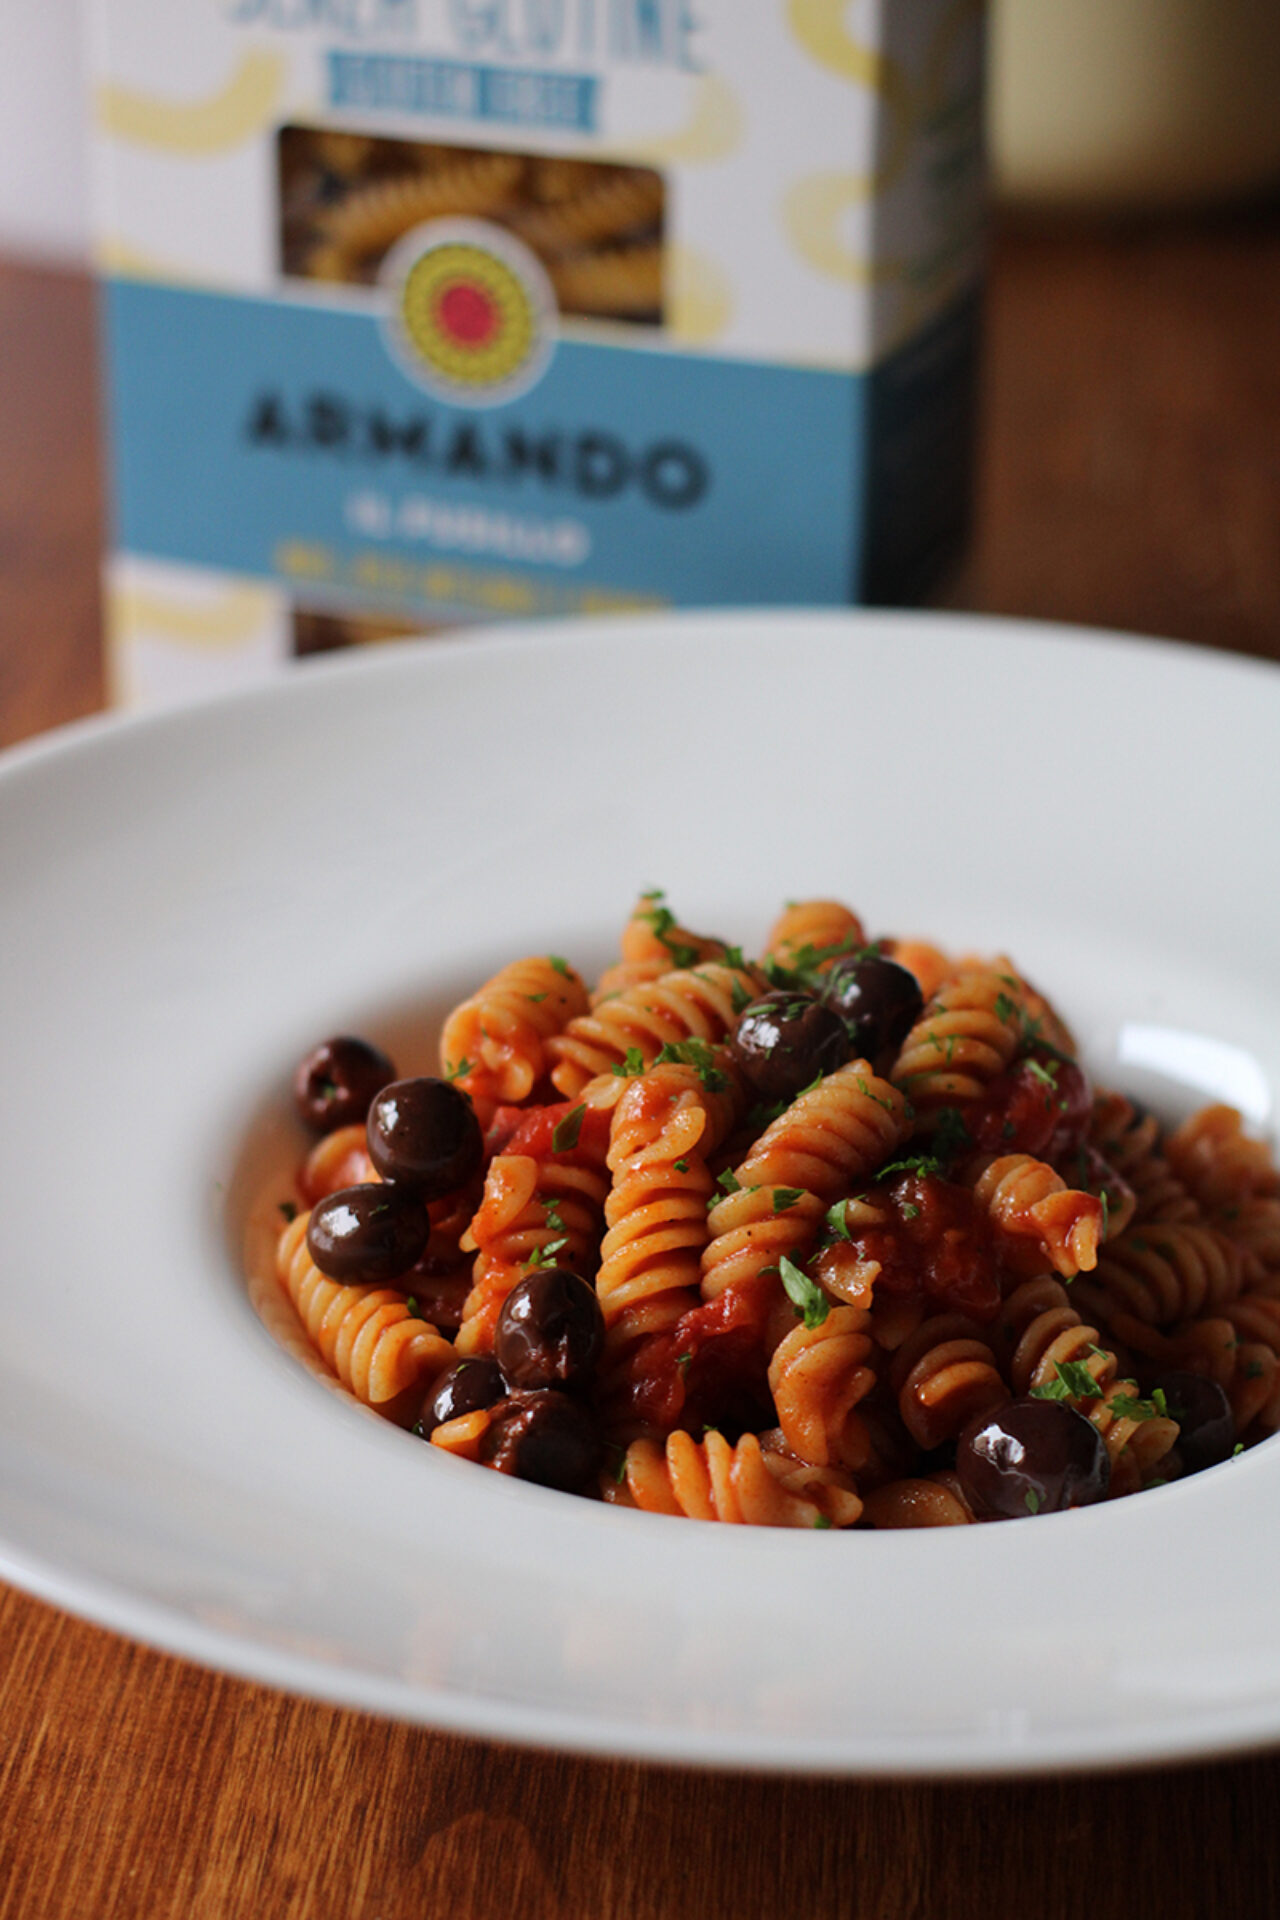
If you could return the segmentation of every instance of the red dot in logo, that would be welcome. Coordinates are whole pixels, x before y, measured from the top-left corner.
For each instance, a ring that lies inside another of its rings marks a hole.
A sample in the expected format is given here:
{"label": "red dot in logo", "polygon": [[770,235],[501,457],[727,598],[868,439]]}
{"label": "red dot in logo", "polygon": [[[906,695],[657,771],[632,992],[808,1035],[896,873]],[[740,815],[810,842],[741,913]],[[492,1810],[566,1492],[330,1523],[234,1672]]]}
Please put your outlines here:
{"label": "red dot in logo", "polygon": [[498,329],[499,313],[496,302],[486,289],[472,281],[458,280],[441,290],[437,303],[437,318],[442,330],[458,344],[477,346],[487,343]]}

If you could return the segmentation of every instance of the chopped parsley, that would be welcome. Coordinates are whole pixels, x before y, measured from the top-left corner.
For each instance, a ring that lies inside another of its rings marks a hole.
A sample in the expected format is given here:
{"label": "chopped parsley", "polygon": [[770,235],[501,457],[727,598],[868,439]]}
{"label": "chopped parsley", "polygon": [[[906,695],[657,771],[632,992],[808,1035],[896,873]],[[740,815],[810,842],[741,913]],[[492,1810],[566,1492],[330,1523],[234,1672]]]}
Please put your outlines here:
{"label": "chopped parsley", "polygon": [[534,994],[528,994],[524,996],[527,1001],[532,1004],[541,1004],[548,996],[547,991]]}
{"label": "chopped parsley", "polygon": [[731,996],[732,1010],[736,1016],[741,1016],[752,1003],[752,996],[743,982],[736,976],[731,983]]}
{"label": "chopped parsley", "polygon": [[1245,1378],[1251,1380],[1261,1377],[1265,1369],[1260,1361],[1254,1361],[1247,1364],[1244,1369]]}
{"label": "chopped parsley", "polygon": [[643,1074],[647,1069],[642,1049],[637,1046],[631,1046],[626,1049],[623,1061],[612,1066],[612,1074],[617,1077],[631,1077]]}
{"label": "chopped parsley", "polygon": [[469,1074],[473,1069],[474,1064],[468,1059],[464,1058],[456,1063],[446,1062],[445,1067],[445,1076],[448,1081],[453,1082]]}
{"label": "chopped parsley", "polygon": [[413,1317],[425,1320],[426,1316],[422,1312],[416,1296],[410,1295],[406,1297],[405,1304],[408,1313]]}
{"label": "chopped parsley", "polygon": [[568,1243],[568,1235],[560,1235],[529,1255],[525,1262],[527,1268],[538,1268],[554,1265],[556,1257]]}
{"label": "chopped parsley", "polygon": [[1101,1206],[1101,1235],[1103,1240],[1107,1240],[1109,1229],[1109,1195],[1106,1187],[1101,1187],[1099,1194]]}
{"label": "chopped parsley", "polygon": [[1237,1442],[1233,1448],[1231,1457],[1234,1458],[1242,1454],[1244,1450],[1244,1442]]}
{"label": "chopped parsley", "polygon": [[742,1190],[741,1184],[733,1170],[725,1168],[717,1177],[716,1184],[726,1196]]}
{"label": "chopped parsley", "polygon": [[581,1132],[586,1103],[577,1106],[557,1124],[552,1133],[552,1150],[555,1154],[570,1151],[577,1146]]}
{"label": "chopped parsley", "polygon": [[825,1216],[825,1227],[828,1234],[834,1239],[842,1239],[850,1242],[852,1238],[849,1230],[847,1216],[847,1202],[840,1200],[830,1207]]}
{"label": "chopped parsley", "polygon": [[830,1311],[830,1301],[820,1287],[811,1279],[788,1256],[782,1255],[779,1264],[779,1271],[784,1288],[806,1328],[812,1330],[824,1323]]}
{"label": "chopped parsley", "polygon": [[804,1190],[785,1187],[775,1187],[772,1192],[772,1207],[775,1215],[789,1211],[800,1200],[804,1197]]}
{"label": "chopped parsley", "polygon": [[1060,1064],[1058,1060],[1053,1060],[1047,1065],[1036,1059],[1028,1058],[1026,1064],[1029,1072],[1042,1085],[1057,1092],[1057,1076]]}
{"label": "chopped parsley", "polygon": [[830,1518],[819,1511],[814,1520],[813,1525],[814,1530],[828,1530],[832,1528],[833,1524]]}
{"label": "chopped parsley", "polygon": [[[1161,1417],[1171,1417],[1163,1389],[1156,1388],[1150,1398],[1141,1398],[1135,1394],[1115,1393],[1108,1399],[1108,1408],[1118,1418],[1125,1418],[1139,1422]],[[1136,1383],[1126,1380],[1122,1385],[1136,1387]]]}
{"label": "chopped parsley", "polygon": [[1035,1490],[1029,1489],[1025,1495],[1025,1504],[1027,1511],[1031,1516],[1039,1513],[1041,1506],[1041,1497]]}
{"label": "chopped parsley", "polygon": [[1062,1401],[1079,1398],[1097,1398],[1100,1390],[1098,1382],[1086,1361],[1069,1361],[1055,1362],[1055,1378],[1031,1388],[1031,1397]]}
{"label": "chopped parsley", "polygon": [[690,1170],[689,1163],[685,1158],[679,1158],[673,1164],[674,1170],[683,1174],[687,1174]]}
{"label": "chopped parsley", "polygon": [[901,1158],[885,1165],[873,1176],[877,1183],[883,1181],[896,1174],[909,1174],[921,1177],[942,1172],[942,1161],[935,1155],[922,1153]]}
{"label": "chopped parsley", "polygon": [[571,970],[566,959],[559,955],[547,955],[549,963],[555,972],[566,978],[570,977]]}
{"label": "chopped parsley", "polygon": [[972,1145],[968,1130],[960,1110],[954,1107],[945,1107],[940,1110],[937,1116],[933,1138],[934,1150],[940,1160],[947,1161],[955,1158]]}
{"label": "chopped parsley", "polygon": [[695,1069],[704,1088],[708,1091],[726,1091],[731,1085],[728,1075],[715,1064],[714,1049],[705,1041],[691,1038],[684,1041],[665,1045],[656,1056],[655,1065],[670,1063],[688,1065]]}
{"label": "chopped parsley", "polygon": [[637,916],[649,923],[658,942],[666,949],[676,968],[693,968],[702,957],[700,948],[678,938],[679,929],[675,916],[665,904],[661,904],[664,896],[660,892],[648,896],[655,904]]}
{"label": "chopped parsley", "polygon": [[915,1203],[905,1203],[901,1209],[902,1217],[906,1220],[913,1220],[919,1216],[921,1209]]}
{"label": "chopped parsley", "polygon": [[747,964],[741,947],[737,945],[731,945],[725,947],[722,959],[723,964],[737,971],[745,971]]}
{"label": "chopped parsley", "polygon": [[553,1198],[544,1202],[544,1224],[551,1228],[553,1232],[562,1233],[566,1232],[565,1224],[559,1211],[558,1202]]}
{"label": "chopped parsley", "polygon": [[767,956],[761,964],[762,970],[772,986],[786,989],[815,990],[824,985],[830,963],[842,958],[857,960],[880,957],[880,943],[856,946],[852,931],[837,942],[824,946],[805,943],[793,950],[787,964]]}
{"label": "chopped parsley", "polygon": [[681,1373],[682,1377],[686,1375],[694,1357],[692,1351],[686,1351],[676,1356],[675,1364]]}

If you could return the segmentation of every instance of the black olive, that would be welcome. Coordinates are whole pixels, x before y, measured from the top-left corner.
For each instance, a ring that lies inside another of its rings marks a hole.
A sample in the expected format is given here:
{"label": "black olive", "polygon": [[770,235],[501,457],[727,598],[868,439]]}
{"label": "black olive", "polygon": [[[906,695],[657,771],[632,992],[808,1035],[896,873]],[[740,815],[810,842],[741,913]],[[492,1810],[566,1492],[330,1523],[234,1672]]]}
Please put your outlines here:
{"label": "black olive", "polygon": [[366,1132],[369,1155],[384,1180],[415,1192],[425,1200],[438,1199],[459,1189],[479,1170],[483,1159],[483,1140],[477,1116],[467,1095],[445,1080],[426,1077],[396,1081],[381,1090],[370,1107]]}
{"label": "black olive", "polygon": [[438,1425],[492,1405],[504,1397],[507,1389],[496,1361],[486,1356],[460,1360],[439,1379],[424,1404],[422,1414],[415,1430],[428,1438]]}
{"label": "black olive", "polygon": [[1102,1500],[1110,1487],[1110,1459],[1099,1431],[1080,1413],[1062,1401],[1029,1397],[1015,1400],[970,1422],[957,1440],[956,1470],[962,1488],[973,1509],[985,1518],[998,1519],[1065,1510]]}
{"label": "black olive", "polygon": [[600,1462],[601,1450],[590,1417],[577,1402],[554,1390],[515,1391],[493,1406],[491,1424],[480,1445],[480,1460],[492,1468],[538,1484],[570,1492],[584,1489]]}
{"label": "black olive", "polygon": [[325,1134],[340,1127],[362,1123],[376,1094],[395,1077],[394,1063],[381,1051],[359,1037],[343,1035],[327,1039],[301,1062],[295,1075],[294,1092],[297,1109],[305,1125]]}
{"label": "black olive", "polygon": [[514,1389],[578,1388],[588,1384],[603,1348],[604,1317],[594,1288],[566,1269],[550,1268],[531,1272],[511,1290],[502,1306],[495,1330],[494,1354],[507,1382]]}
{"label": "black olive", "polygon": [[839,1015],[806,992],[778,990],[749,1005],[739,1018],[731,1042],[732,1052],[757,1093],[767,1101],[791,1100],[820,1075],[834,1071],[851,1057],[851,1040]]}
{"label": "black olive", "polygon": [[839,1013],[849,1029],[852,1050],[874,1062],[891,1050],[896,1050],[922,1013],[924,1002],[919,984],[912,972],[892,961],[875,955],[835,963],[823,991],[824,1002]]}
{"label": "black olive", "polygon": [[307,1245],[315,1265],[330,1278],[346,1283],[386,1283],[402,1277],[424,1253],[430,1225],[422,1202],[409,1192],[378,1183],[342,1188],[320,1200],[311,1212],[307,1230]]}
{"label": "black olive", "polygon": [[1185,1470],[1189,1474],[1220,1463],[1232,1454],[1236,1437],[1229,1397],[1218,1383],[1209,1378],[1184,1371],[1172,1371],[1159,1376],[1152,1386],[1163,1390],[1169,1415],[1178,1422],[1180,1431],[1176,1446]]}

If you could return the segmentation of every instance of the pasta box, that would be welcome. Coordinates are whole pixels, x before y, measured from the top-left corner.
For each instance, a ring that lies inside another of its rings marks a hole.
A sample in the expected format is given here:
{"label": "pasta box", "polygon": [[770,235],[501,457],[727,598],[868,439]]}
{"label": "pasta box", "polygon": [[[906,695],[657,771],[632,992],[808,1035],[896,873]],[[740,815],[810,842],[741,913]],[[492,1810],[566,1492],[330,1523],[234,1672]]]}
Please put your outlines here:
{"label": "pasta box", "polygon": [[914,601],[930,592],[962,547],[967,518],[982,225],[982,10],[979,0],[387,0],[91,0],[96,225],[113,447],[114,548],[107,564],[111,678],[117,700],[153,704],[262,677],[300,655],[484,620],[676,606]]}

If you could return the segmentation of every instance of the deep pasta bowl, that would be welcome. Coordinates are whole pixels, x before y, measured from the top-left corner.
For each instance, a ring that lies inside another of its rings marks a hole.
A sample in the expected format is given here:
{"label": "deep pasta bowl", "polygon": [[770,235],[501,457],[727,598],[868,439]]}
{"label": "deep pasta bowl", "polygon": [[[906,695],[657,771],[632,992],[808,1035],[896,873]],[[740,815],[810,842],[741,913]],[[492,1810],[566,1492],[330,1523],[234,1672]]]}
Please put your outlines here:
{"label": "deep pasta bowl", "polygon": [[494,1738],[692,1763],[856,1773],[947,1773],[1106,1765],[1239,1749],[1280,1737],[1279,1557],[1268,1522],[1280,1495],[1280,1448],[1273,1441],[1176,1485],[1032,1522],[899,1533],[705,1526],[570,1498],[450,1459],[321,1386],[254,1311],[242,1256],[263,1192],[301,1150],[287,1092],[293,1063],[326,1032],[368,1032],[410,1070],[429,1070],[446,1009],[514,953],[554,951],[599,968],[638,886],[664,885],[694,921],[757,944],[782,897],[837,893],[881,925],[1015,958],[1054,995],[1098,1077],[1175,1111],[1226,1098],[1265,1134],[1280,1076],[1280,915],[1267,876],[1265,831],[1280,815],[1280,674],[1265,666],[1144,642],[973,618],[768,613],[672,617],[505,632],[314,665],[263,691],[151,720],[94,722],[9,755],[0,774],[6,1259],[0,1272],[0,1574],[53,1601],[188,1657],[339,1702]]}

